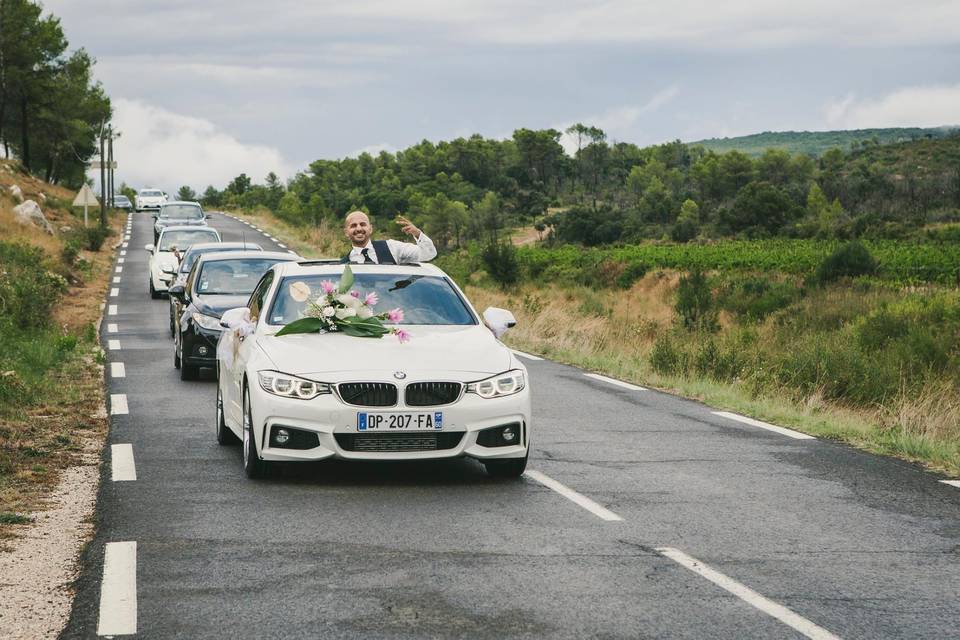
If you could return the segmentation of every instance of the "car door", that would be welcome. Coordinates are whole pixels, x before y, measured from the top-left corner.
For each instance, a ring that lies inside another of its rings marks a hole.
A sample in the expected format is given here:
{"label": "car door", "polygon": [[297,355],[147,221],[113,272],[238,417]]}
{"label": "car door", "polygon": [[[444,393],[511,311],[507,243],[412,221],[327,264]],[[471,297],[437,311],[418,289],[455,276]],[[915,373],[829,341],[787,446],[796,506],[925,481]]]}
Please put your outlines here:
{"label": "car door", "polygon": [[[242,424],[242,385],[244,369],[255,343],[255,336],[251,335],[247,338],[240,338],[236,356],[231,364],[231,369],[228,379],[224,385],[225,393],[224,402],[225,412],[229,412],[229,418],[233,424]],[[271,269],[263,276],[251,295],[247,305],[251,320],[256,325],[261,314],[274,278],[274,273]],[[255,380],[250,384],[257,384]]]}

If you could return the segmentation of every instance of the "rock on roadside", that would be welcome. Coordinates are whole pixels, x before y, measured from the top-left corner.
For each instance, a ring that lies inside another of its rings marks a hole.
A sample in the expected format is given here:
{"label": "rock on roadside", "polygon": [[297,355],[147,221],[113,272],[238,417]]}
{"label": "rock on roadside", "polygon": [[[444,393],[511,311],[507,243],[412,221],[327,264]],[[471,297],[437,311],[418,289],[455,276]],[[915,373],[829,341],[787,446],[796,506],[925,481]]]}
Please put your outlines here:
{"label": "rock on roadside", "polygon": [[44,215],[39,205],[34,200],[27,200],[13,209],[17,222],[24,225],[34,225],[42,228],[50,235],[54,235],[54,229]]}
{"label": "rock on roadside", "polygon": [[8,187],[11,195],[17,202],[23,202],[24,198],[22,190],[18,185],[14,184]]}

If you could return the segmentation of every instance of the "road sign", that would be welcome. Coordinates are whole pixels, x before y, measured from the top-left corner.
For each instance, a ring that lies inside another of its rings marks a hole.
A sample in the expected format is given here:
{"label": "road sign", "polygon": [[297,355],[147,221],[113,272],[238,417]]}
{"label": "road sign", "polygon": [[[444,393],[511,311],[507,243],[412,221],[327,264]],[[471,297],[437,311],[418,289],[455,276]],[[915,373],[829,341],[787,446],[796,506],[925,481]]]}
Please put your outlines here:
{"label": "road sign", "polygon": [[99,203],[91,188],[87,185],[85,183],[73,201],[73,206],[84,206],[84,219],[85,227],[88,227],[88,206],[98,206]]}
{"label": "road sign", "polygon": [[88,166],[92,169],[99,169],[103,168],[108,169],[117,169],[117,161],[109,162],[103,162],[99,160],[92,160]]}

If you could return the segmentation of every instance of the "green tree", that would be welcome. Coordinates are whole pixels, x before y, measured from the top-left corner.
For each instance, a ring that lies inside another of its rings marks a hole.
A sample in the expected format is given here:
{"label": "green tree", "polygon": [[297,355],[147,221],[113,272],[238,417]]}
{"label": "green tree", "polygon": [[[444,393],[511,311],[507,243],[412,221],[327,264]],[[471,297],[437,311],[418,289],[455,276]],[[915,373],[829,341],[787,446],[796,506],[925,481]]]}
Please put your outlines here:
{"label": "green tree", "polygon": [[738,193],[732,208],[725,211],[722,220],[736,233],[743,232],[751,236],[764,236],[775,235],[788,223],[797,218],[798,208],[782,190],[772,184],[760,181],[747,184]]}
{"label": "green tree", "polygon": [[242,196],[252,185],[252,180],[244,173],[242,173],[234,178],[227,186],[226,191],[237,196]]}
{"label": "green tree", "polygon": [[700,220],[699,207],[695,201],[688,199],[682,203],[676,222],[671,231],[671,236],[674,241],[679,242],[687,242],[695,238],[699,230]]}
{"label": "green tree", "polygon": [[196,192],[189,186],[185,185],[180,187],[177,193],[176,198],[177,200],[186,201],[192,201],[196,200],[197,196]]}

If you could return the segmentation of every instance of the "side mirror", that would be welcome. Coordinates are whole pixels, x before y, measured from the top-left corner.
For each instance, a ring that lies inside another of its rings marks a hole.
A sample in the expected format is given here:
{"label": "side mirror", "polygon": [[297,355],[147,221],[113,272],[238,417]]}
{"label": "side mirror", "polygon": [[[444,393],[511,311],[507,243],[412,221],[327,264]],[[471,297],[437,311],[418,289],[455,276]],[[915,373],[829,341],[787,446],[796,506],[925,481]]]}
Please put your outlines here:
{"label": "side mirror", "polygon": [[498,338],[502,336],[508,329],[516,326],[516,319],[510,311],[501,308],[489,307],[483,313],[483,319],[486,325],[494,334]]}
{"label": "side mirror", "polygon": [[152,253],[155,249],[155,245],[153,244],[148,244],[144,246],[144,249],[148,252]]}
{"label": "side mirror", "polygon": [[168,294],[173,297],[182,302],[185,302],[185,289],[183,284],[176,284],[168,287]]}
{"label": "side mirror", "polygon": [[245,323],[249,323],[249,309],[246,307],[241,307],[237,308],[231,309],[223,313],[220,319],[220,326],[227,329],[234,328]]}
{"label": "side mirror", "polygon": [[159,211],[156,211],[151,214],[153,219],[158,219],[159,215]]}

